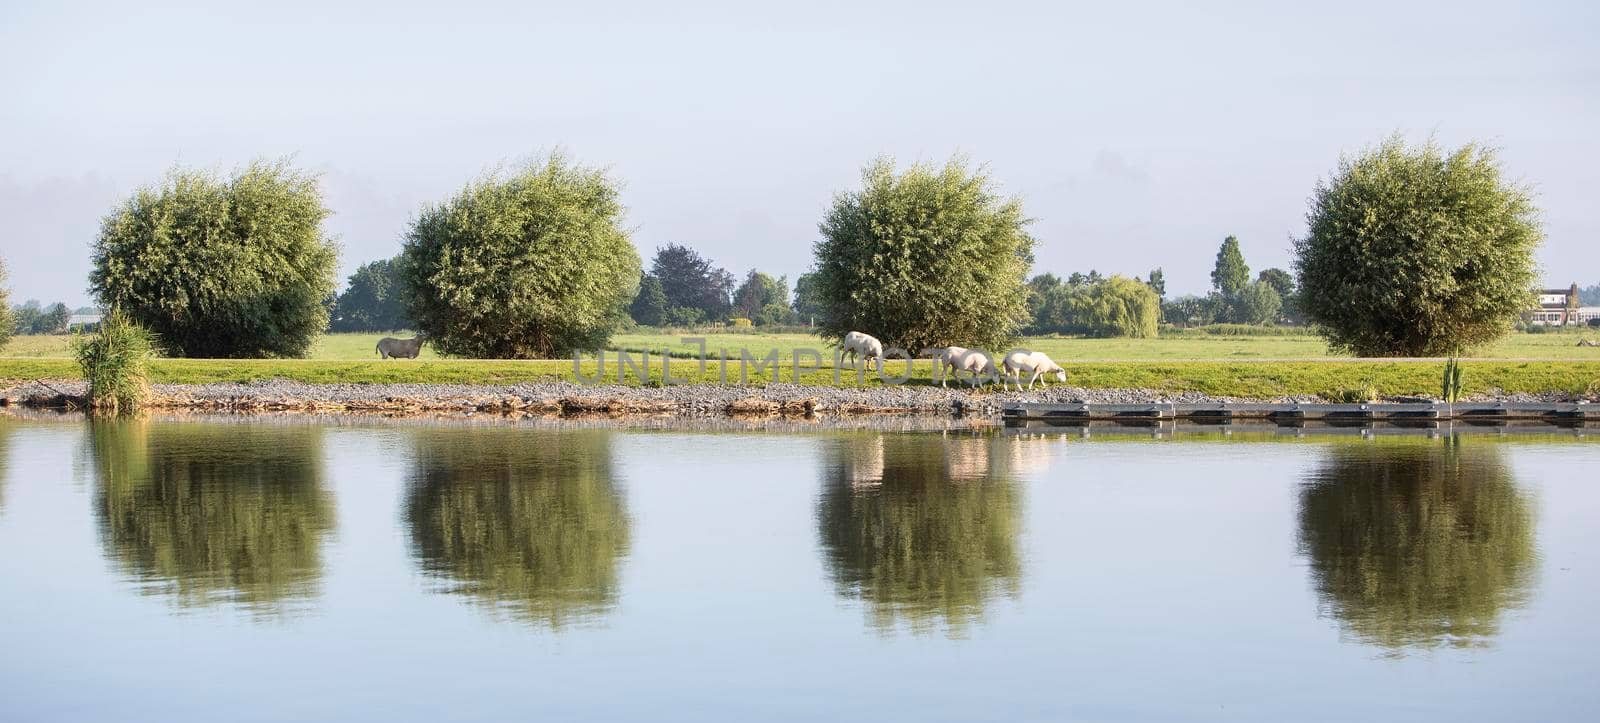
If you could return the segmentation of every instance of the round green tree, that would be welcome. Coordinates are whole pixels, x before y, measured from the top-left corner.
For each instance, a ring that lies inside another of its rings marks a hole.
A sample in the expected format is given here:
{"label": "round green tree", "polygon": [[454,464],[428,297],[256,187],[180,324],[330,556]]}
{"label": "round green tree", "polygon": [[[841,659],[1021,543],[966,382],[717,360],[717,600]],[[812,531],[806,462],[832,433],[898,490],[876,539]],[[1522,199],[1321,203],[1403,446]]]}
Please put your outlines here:
{"label": "round green tree", "polygon": [[1357,157],[1343,159],[1333,177],[1317,186],[1310,203],[1308,236],[1295,242],[1295,265],[1299,278],[1298,310],[1321,329],[1333,348],[1363,356],[1434,356],[1453,354],[1491,341],[1508,331],[1517,315],[1531,306],[1536,282],[1534,252],[1543,237],[1537,211],[1528,189],[1505,180],[1494,150],[1473,143],[1448,152],[1431,142],[1415,149],[1396,136]]}
{"label": "round green tree", "polygon": [[104,219],[94,250],[90,287],[105,308],[120,308],[159,337],[165,351],[176,356],[233,358],[304,356],[329,324],[324,300],[333,293],[337,246],[321,227],[328,214],[315,176],[291,168],[285,161],[256,161],[225,179],[204,171],[173,169],[159,186],[142,188]]}
{"label": "round green tree", "polygon": [[425,208],[412,225],[401,256],[400,275],[407,290],[409,317],[440,353],[477,358],[540,358],[603,345],[626,317],[640,280],[641,261],[623,226],[617,186],[600,170],[581,167],[556,153],[507,172],[492,174],[471,184],[446,202]]}
{"label": "round green tree", "polygon": [[1028,223],[1019,200],[1002,197],[984,169],[970,171],[961,159],[953,159],[940,169],[919,163],[898,174],[892,160],[882,158],[864,168],[860,190],[838,194],[820,229],[822,238],[815,244],[816,290],[822,307],[817,322],[821,335],[838,339],[852,330],[874,334],[886,344],[916,353],[925,348],[954,345],[1000,349],[1015,337],[1028,320],[1026,277],[1034,241],[1024,230]]}

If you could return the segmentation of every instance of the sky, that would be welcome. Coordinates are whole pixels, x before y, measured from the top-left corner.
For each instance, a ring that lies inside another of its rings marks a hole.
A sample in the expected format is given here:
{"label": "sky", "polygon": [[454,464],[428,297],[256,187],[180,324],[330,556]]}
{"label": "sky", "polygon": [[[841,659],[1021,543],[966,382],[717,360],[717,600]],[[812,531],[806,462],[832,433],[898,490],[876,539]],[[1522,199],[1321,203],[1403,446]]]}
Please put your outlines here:
{"label": "sky", "polygon": [[1304,233],[1307,197],[1340,159],[1396,134],[1453,146],[1475,139],[1499,147],[1506,174],[1535,191],[1548,235],[1538,257],[1548,285],[1600,283],[1600,220],[1593,211],[1600,174],[1600,5],[1588,2],[1232,2],[1224,10],[1197,3],[936,2],[674,3],[403,2],[89,3],[0,1],[0,257],[8,266],[11,298],[86,304],[90,249],[102,218],[137,188],[155,183],[174,165],[229,171],[254,159],[284,157],[320,175],[341,251],[340,282],[359,264],[396,254],[413,215],[491,169],[558,148],[622,181],[628,223],[643,258],[667,242],[687,244],[739,276],[752,268],[793,278],[810,267],[817,226],[835,193],[857,187],[862,167],[877,156],[940,163],[957,153],[985,165],[1004,191],[1021,198],[1037,239],[1035,271],[1142,274],[1163,266],[1169,294],[1204,293],[1219,242],[1235,234],[1252,269],[1288,267],[1291,239]]}

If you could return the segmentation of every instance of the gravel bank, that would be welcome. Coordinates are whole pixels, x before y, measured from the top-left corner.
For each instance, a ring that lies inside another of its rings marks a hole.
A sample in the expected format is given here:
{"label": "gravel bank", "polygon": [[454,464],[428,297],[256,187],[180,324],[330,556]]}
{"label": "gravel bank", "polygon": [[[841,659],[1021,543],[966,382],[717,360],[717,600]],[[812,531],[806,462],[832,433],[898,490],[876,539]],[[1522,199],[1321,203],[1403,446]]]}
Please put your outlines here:
{"label": "gravel bank", "polygon": [[[1031,392],[974,391],[926,386],[847,388],[777,384],[750,386],[695,385],[653,388],[612,385],[587,386],[568,382],[531,383],[501,386],[442,384],[310,384],[281,380],[257,382],[154,386],[155,409],[210,411],[286,411],[414,413],[433,412],[488,412],[542,414],[652,414],[686,416],[742,414],[763,415],[807,415],[912,414],[998,416],[1003,405],[1013,402],[1172,403],[1239,402],[1315,403],[1323,400],[1315,396],[1250,399],[1212,396],[1191,392],[1173,394],[1151,389],[1087,389],[1061,385]],[[87,387],[83,382],[48,381],[28,383],[0,390],[0,403],[29,406],[79,406]],[[1568,402],[1570,394],[1555,392],[1546,394],[1478,395],[1473,401]],[[1421,401],[1409,398],[1389,401]]]}

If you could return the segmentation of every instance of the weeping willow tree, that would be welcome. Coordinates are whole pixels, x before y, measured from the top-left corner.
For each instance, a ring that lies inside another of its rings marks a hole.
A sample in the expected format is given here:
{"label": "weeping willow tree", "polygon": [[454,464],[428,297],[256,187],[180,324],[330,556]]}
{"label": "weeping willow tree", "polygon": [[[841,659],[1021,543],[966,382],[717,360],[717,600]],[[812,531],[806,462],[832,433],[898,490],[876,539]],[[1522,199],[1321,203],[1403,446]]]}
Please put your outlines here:
{"label": "weeping willow tree", "polygon": [[136,420],[91,420],[89,443],[95,477],[95,507],[102,540],[108,556],[149,593],[167,596],[182,607],[237,604],[259,614],[274,615],[319,593],[323,543],[334,529],[335,515],[331,497],[323,488],[321,429],[313,426],[248,423],[164,423]]}
{"label": "weeping willow tree", "polygon": [[1044,448],[1013,449],[1023,441],[981,436],[953,438],[921,434],[881,434],[843,440],[828,448],[824,482],[817,513],[820,540],[838,594],[864,601],[874,626],[887,631],[903,620],[914,632],[928,632],[942,624],[950,634],[960,634],[970,623],[980,620],[987,604],[997,596],[1013,597],[1019,593],[1022,570],[1018,546],[1022,500],[1012,475],[1019,461]]}
{"label": "weeping willow tree", "polygon": [[1501,614],[1526,602],[1536,569],[1534,504],[1518,486],[1496,448],[1450,439],[1443,444],[1418,439],[1336,447],[1303,487],[1300,499],[1300,550],[1309,560],[1315,587],[1326,609],[1357,639],[1398,652],[1407,648],[1468,647],[1486,645],[1497,633]]}
{"label": "weeping willow tree", "polygon": [[410,530],[413,552],[427,573],[443,582],[446,590],[513,619],[555,628],[594,620],[614,607],[618,594],[618,562],[630,549],[630,522],[612,470],[610,432],[603,430],[546,430],[471,428],[430,430],[415,437],[415,464],[404,512]]}

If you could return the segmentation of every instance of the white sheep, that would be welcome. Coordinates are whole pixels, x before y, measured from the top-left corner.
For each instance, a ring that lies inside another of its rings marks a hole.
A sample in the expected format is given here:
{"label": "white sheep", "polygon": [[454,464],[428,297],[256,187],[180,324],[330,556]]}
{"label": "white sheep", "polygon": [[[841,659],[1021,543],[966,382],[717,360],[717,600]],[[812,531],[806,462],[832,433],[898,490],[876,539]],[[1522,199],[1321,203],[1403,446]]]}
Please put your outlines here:
{"label": "white sheep", "polygon": [[1049,386],[1042,377],[1046,374],[1054,374],[1058,382],[1066,382],[1066,372],[1043,352],[1029,352],[1020,350],[1008,353],[1003,361],[1006,376],[1002,378],[1003,389],[1006,384],[1005,379],[1009,378],[1017,386],[1018,390],[1022,391],[1021,373],[1029,373],[1028,389],[1032,390],[1035,380],[1045,387]]}
{"label": "white sheep", "polygon": [[969,371],[974,377],[968,382],[974,387],[985,383],[986,379],[997,376],[995,367],[991,358],[985,352],[954,346],[939,349],[937,361],[939,365],[940,386],[944,387],[949,377],[954,375],[957,370]]}
{"label": "white sheep", "polygon": [[852,358],[852,366],[859,362],[864,362],[867,369],[873,369],[876,361],[876,368],[881,369],[884,351],[882,343],[876,338],[861,332],[851,331],[844,336],[840,358],[842,362],[847,355]]}

